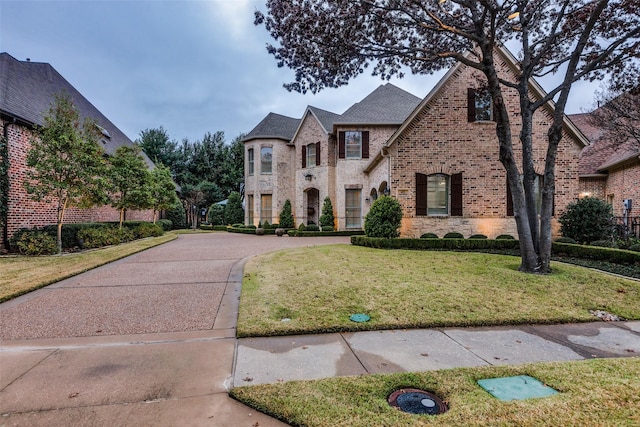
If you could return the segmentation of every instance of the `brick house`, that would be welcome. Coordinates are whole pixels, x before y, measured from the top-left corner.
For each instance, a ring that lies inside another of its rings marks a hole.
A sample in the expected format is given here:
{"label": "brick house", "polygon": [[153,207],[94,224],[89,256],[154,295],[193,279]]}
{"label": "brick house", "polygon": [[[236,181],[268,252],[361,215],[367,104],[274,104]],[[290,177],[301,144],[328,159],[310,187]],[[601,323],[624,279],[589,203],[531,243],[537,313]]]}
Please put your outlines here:
{"label": "brick house", "polygon": [[[292,202],[296,224],[317,223],[318,209],[325,195],[332,199],[337,229],[360,229],[371,204],[381,194],[391,194],[403,206],[402,237],[417,237],[428,231],[441,236],[454,230],[466,236],[481,233],[493,238],[502,233],[518,237],[505,172],[500,161],[491,101],[480,88],[483,75],[458,62],[422,100],[390,84],[383,85],[340,115],[309,106],[301,119],[286,118],[289,132],[281,132],[277,140],[265,130],[267,121],[277,128],[276,119],[285,120],[282,116],[270,114],[244,138],[246,156],[245,175],[247,202],[246,222],[255,224],[259,220],[278,223],[279,209],[288,197]],[[579,157],[588,140],[568,118],[564,121],[564,134],[558,150],[554,215],[558,216],[579,193]],[[533,134],[535,170],[542,176],[547,144],[546,132],[552,120],[553,105],[550,103],[535,113]],[[519,128],[519,101],[516,91],[504,89],[504,97],[508,110],[513,112],[512,121],[516,158],[521,156],[517,139]],[[505,49],[496,52],[496,61],[504,78],[517,71],[516,61]],[[278,165],[264,174],[253,162],[265,150],[273,156],[267,161]],[[531,94],[539,96],[543,94],[542,88],[532,81]],[[554,235],[560,226],[554,220]],[[291,130],[297,122],[297,130]]]}
{"label": "brick house", "polygon": [[[132,141],[86,99],[49,64],[18,60],[6,53],[0,53],[0,131],[8,143],[6,153],[9,165],[8,178],[7,216],[2,225],[2,236],[0,247],[7,247],[7,243],[17,229],[37,227],[57,223],[55,207],[42,201],[35,201],[30,198],[23,186],[26,170],[26,157],[29,150],[34,128],[44,124],[44,116],[48,111],[57,94],[66,93],[79,111],[81,118],[88,117],[96,121],[102,132],[101,143],[107,155],[113,154],[120,145],[133,145]],[[86,222],[119,221],[119,212],[107,205],[90,209],[69,208],[65,216],[65,223]],[[153,212],[149,211],[127,211],[127,220],[152,220]],[[145,156],[147,163],[153,168],[153,163]]]}
{"label": "brick house", "polygon": [[600,129],[594,127],[588,121],[589,112],[580,114],[570,115],[571,120],[578,125],[590,141],[590,145],[583,150],[580,159],[580,197],[596,197],[606,201],[613,206],[614,215],[621,217],[626,213],[622,201],[629,199],[633,201],[627,215],[640,218],[640,159],[640,147],[632,141],[619,141],[613,140]]}

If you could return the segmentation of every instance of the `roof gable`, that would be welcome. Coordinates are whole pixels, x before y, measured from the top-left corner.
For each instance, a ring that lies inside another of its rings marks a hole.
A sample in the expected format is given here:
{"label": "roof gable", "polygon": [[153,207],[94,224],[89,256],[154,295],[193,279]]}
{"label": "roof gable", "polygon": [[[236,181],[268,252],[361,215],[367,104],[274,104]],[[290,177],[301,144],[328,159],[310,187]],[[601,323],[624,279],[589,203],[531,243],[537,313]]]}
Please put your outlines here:
{"label": "roof gable", "polygon": [[269,113],[261,122],[242,139],[243,143],[255,139],[279,139],[286,140],[288,143],[292,139],[301,120],[274,113]]}
{"label": "roof gable", "polygon": [[[44,119],[57,95],[64,94],[68,95],[78,111],[81,118],[89,118],[95,120],[102,132],[104,137],[102,141],[106,153],[113,154],[120,145],[133,145],[132,141],[81,94],[48,63],[42,63],[17,60],[4,51],[0,56],[0,113],[17,120],[28,126],[44,126]],[[143,154],[148,164],[153,167],[152,162]]]}
{"label": "roof gable", "polygon": [[390,83],[381,85],[359,102],[353,105],[335,121],[334,125],[372,124],[385,125],[399,125],[403,123],[411,113],[420,103],[421,99],[408,92],[401,89]]}

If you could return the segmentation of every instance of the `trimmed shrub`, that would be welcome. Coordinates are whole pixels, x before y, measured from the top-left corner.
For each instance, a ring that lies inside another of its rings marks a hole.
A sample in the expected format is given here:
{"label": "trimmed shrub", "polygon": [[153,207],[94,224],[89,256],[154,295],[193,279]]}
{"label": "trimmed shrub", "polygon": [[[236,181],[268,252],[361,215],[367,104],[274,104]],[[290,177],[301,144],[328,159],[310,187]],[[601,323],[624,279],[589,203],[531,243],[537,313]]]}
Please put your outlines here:
{"label": "trimmed shrub", "polygon": [[83,241],[83,247],[88,249],[120,244],[134,239],[134,235],[133,231],[125,227],[121,229],[114,227],[103,227],[101,228],[90,228],[81,230],[78,234],[78,238]]}
{"label": "trimmed shrub", "polygon": [[602,247],[613,248],[617,248],[617,246],[613,241],[607,240],[595,240],[590,243],[590,246]]}
{"label": "trimmed shrub", "polygon": [[246,226],[242,223],[234,223],[236,224],[232,224],[231,227],[236,228],[240,228]]}
{"label": "trimmed shrub", "polygon": [[560,243],[577,244],[577,243],[574,239],[567,237],[560,237],[554,242]]}
{"label": "trimmed shrub", "polygon": [[12,241],[12,248],[15,248],[20,254],[27,255],[51,255],[57,253],[58,250],[56,238],[53,237],[48,233],[44,231],[36,229],[20,229],[14,235]]}
{"label": "trimmed shrub", "polygon": [[310,225],[306,226],[306,231],[320,231],[320,227],[318,225],[314,224],[308,224]]}
{"label": "trimmed shrub", "polygon": [[174,204],[172,208],[171,208],[166,211],[166,215],[168,220],[172,221],[173,229],[182,229],[186,228],[186,213],[181,201],[179,201]]}
{"label": "trimmed shrub", "polygon": [[425,250],[513,250],[519,248],[519,242],[515,240],[464,239],[414,239],[402,238],[396,239],[376,238],[372,238],[364,236],[351,236],[351,243],[354,245],[385,249],[402,249]]}
{"label": "trimmed shrub", "polygon": [[240,223],[244,223],[244,210],[242,206],[242,202],[241,198],[240,193],[234,191],[230,193],[224,212],[224,222],[227,224]]}
{"label": "trimmed shrub", "polygon": [[402,216],[402,208],[400,204],[395,198],[388,196],[382,196],[375,201],[365,218],[364,230],[367,237],[396,238],[399,236],[399,232]]}
{"label": "trimmed shrub", "polygon": [[288,198],[284,203],[282,209],[280,213],[279,223],[281,228],[294,228],[294,218],[292,214],[292,208],[291,203]]}
{"label": "trimmed shrub", "polygon": [[271,226],[269,222],[270,221],[265,220],[264,224],[261,226],[266,229],[272,228],[271,227]]}
{"label": "trimmed shrub", "polygon": [[469,239],[488,239],[488,236],[481,234],[474,234],[469,237]]}
{"label": "trimmed shrub", "polygon": [[209,222],[213,225],[224,225],[225,223],[224,216],[225,206],[220,204],[214,203],[209,208],[207,212],[207,218]]}
{"label": "trimmed shrub", "polygon": [[334,227],[335,219],[334,221],[333,209],[331,199],[327,196],[324,200],[320,218],[319,217],[320,226],[324,227],[329,226]]}
{"label": "trimmed shrub", "polygon": [[160,225],[151,223],[142,223],[131,229],[134,238],[139,239],[149,237],[156,237],[164,235],[164,231]]}
{"label": "trimmed shrub", "polygon": [[450,233],[446,233],[443,237],[443,239],[464,239],[464,237],[461,233],[457,232],[448,232]]}
{"label": "trimmed shrub", "polygon": [[602,200],[590,197],[585,197],[569,204],[565,212],[560,216],[559,221],[561,225],[560,231],[564,237],[569,237],[580,243],[585,244],[600,240],[606,240],[611,238],[614,228],[614,219],[611,205]]}
{"label": "trimmed shrub", "polygon": [[437,234],[433,233],[425,233],[420,236],[421,239],[436,239],[438,238]]}
{"label": "trimmed shrub", "polygon": [[321,227],[321,231],[326,232],[330,232],[334,231],[334,227],[330,225],[326,225]]}
{"label": "trimmed shrub", "polygon": [[161,219],[156,221],[156,223],[165,231],[169,231],[173,228],[173,224],[171,220],[167,219]]}
{"label": "trimmed shrub", "polygon": [[552,254],[572,257],[584,259],[590,259],[618,264],[630,264],[640,265],[640,253],[627,250],[622,250],[613,248],[561,243],[554,242],[552,245]]}
{"label": "trimmed shrub", "polygon": [[304,223],[301,223],[298,228],[299,231],[305,231],[307,228]]}
{"label": "trimmed shrub", "polygon": [[507,234],[503,234],[496,237],[496,240],[514,240],[516,239],[512,236]]}

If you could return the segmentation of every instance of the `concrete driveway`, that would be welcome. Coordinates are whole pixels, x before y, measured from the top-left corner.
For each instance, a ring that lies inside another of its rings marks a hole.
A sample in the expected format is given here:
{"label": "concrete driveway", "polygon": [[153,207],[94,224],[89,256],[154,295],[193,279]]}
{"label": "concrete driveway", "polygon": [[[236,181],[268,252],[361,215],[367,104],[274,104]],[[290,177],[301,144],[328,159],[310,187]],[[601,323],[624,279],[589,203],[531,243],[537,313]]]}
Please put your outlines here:
{"label": "concrete driveway", "polygon": [[244,261],[257,254],[287,248],[336,243],[349,243],[347,237],[313,239],[219,233],[182,235],[177,240],[57,283],[0,305],[0,426],[244,426],[263,427],[284,425],[229,398],[227,392],[232,380],[237,312]]}

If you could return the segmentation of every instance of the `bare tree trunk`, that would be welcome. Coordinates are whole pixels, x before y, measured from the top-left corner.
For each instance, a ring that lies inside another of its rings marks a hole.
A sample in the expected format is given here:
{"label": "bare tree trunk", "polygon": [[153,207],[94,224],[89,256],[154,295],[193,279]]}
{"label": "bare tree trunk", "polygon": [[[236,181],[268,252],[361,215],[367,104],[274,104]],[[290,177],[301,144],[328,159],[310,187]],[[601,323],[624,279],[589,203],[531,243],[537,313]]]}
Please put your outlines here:
{"label": "bare tree trunk", "polygon": [[63,196],[61,202],[58,206],[57,219],[57,242],[58,254],[62,254],[62,228],[65,214],[68,201],[68,197]]}
{"label": "bare tree trunk", "polygon": [[120,210],[119,221],[119,229],[122,229],[123,225],[125,210],[125,208],[121,208]]}

